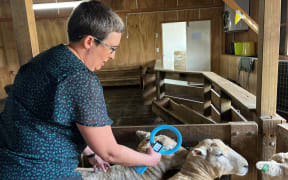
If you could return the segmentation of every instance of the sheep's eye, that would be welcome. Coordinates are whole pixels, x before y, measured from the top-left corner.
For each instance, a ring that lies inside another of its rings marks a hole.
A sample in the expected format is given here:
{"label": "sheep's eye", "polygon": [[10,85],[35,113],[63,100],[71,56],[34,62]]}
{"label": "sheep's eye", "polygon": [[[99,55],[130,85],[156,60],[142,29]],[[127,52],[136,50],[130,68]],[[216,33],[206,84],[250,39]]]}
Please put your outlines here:
{"label": "sheep's eye", "polygon": [[223,156],[223,153],[220,153],[215,156],[219,157]]}

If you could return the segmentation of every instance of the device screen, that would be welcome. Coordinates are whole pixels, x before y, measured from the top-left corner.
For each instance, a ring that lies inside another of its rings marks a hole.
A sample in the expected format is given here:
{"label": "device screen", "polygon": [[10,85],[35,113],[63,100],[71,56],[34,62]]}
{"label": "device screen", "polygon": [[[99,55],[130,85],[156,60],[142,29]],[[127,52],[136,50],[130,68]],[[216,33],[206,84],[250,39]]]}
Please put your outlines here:
{"label": "device screen", "polygon": [[155,142],[155,143],[152,148],[153,148],[154,151],[159,152],[163,146],[160,142],[156,141],[158,142]]}

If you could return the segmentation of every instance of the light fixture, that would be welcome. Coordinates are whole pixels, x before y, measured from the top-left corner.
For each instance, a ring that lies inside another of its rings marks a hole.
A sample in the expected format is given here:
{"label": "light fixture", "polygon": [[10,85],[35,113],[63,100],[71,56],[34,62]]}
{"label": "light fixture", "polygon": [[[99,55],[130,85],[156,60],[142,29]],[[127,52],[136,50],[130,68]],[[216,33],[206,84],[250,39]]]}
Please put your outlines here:
{"label": "light fixture", "polygon": [[44,10],[53,9],[68,8],[73,8],[79,5],[82,1],[74,1],[72,2],[65,2],[49,3],[33,4],[33,10]]}

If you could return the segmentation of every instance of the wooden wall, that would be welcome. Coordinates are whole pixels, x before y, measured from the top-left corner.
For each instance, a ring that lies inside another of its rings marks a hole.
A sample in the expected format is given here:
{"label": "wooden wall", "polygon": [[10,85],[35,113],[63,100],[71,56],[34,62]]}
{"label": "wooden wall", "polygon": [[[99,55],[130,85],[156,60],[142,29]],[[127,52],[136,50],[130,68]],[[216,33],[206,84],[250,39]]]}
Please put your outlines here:
{"label": "wooden wall", "polygon": [[[162,44],[161,23],[166,22],[190,21],[207,20],[211,20],[211,70],[218,73],[220,68],[219,63],[220,56],[224,50],[223,46],[224,38],[222,17],[224,4],[221,0],[204,0],[200,1],[196,0],[121,0],[117,1],[113,0],[103,0],[103,2],[113,8],[122,18],[126,27],[125,32],[123,34],[120,46],[117,51],[115,60],[108,62],[103,69],[113,69],[139,66],[155,59],[161,59],[162,49]],[[4,86],[13,82],[14,76],[19,68],[19,63],[14,36],[9,0],[0,0],[0,72],[1,76],[0,81],[0,98],[7,96],[2,89]],[[67,43],[66,28],[66,20],[71,10],[59,11],[55,10],[50,12],[45,11],[35,13],[40,52],[45,50],[60,43]],[[55,0],[34,0],[34,2],[40,3],[45,2],[55,2]],[[156,48],[159,48],[160,52],[156,52]]]}
{"label": "wooden wall", "polygon": [[[238,77],[238,65],[240,61],[240,56],[226,55],[224,54],[220,56],[220,70],[218,74],[230,80],[235,81],[239,84],[244,88],[255,95],[256,95],[257,87],[257,67],[258,61],[255,61],[254,68],[250,75],[249,80],[248,79],[248,73],[244,72],[240,72],[240,77]],[[249,30],[248,31],[240,32],[235,32],[225,33],[225,40],[224,44],[225,48],[225,53],[228,53],[230,48],[230,44],[233,42],[242,41],[251,41],[255,42],[255,50],[257,55],[258,40],[258,36],[254,31],[249,28]],[[259,1],[257,0],[250,0],[250,17],[258,23],[259,15]]]}
{"label": "wooden wall", "polygon": [[236,56],[225,54],[224,54],[220,56],[220,70],[219,75],[239,85],[251,93],[255,95],[256,95],[257,89],[257,74],[258,58],[255,58],[254,64],[254,68],[252,72],[250,72],[250,76],[248,72],[240,71],[240,77],[238,71],[238,67],[240,60],[240,56]]}

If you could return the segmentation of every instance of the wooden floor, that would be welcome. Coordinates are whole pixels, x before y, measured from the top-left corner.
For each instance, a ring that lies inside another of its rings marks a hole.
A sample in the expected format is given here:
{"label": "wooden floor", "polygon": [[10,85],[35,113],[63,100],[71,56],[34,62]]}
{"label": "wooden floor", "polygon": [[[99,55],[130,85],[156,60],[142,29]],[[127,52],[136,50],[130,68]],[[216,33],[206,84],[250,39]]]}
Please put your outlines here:
{"label": "wooden floor", "polygon": [[163,121],[155,116],[152,111],[151,105],[144,105],[142,97],[142,89],[138,86],[116,86],[112,87],[104,87],[104,94],[107,107],[108,114],[110,118],[114,121],[113,126],[139,125],[163,124]]}

